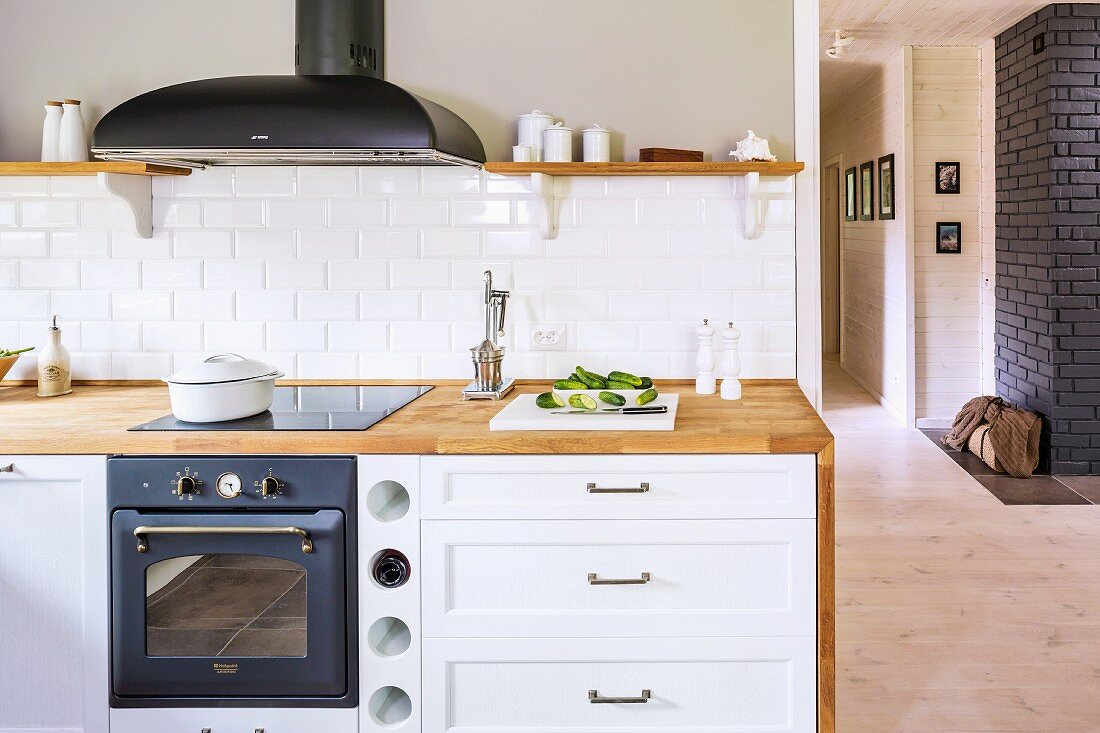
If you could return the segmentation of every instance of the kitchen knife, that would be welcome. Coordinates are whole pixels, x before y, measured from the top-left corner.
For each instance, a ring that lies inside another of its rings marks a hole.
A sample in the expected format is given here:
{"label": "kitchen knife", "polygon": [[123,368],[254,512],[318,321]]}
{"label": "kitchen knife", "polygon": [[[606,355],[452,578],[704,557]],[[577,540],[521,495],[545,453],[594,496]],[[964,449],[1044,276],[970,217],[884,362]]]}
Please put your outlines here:
{"label": "kitchen knife", "polygon": [[668,413],[668,405],[651,405],[649,406],[612,408],[608,408],[588,410],[565,410],[553,411],[549,414],[584,415],[601,415],[624,414],[631,415]]}

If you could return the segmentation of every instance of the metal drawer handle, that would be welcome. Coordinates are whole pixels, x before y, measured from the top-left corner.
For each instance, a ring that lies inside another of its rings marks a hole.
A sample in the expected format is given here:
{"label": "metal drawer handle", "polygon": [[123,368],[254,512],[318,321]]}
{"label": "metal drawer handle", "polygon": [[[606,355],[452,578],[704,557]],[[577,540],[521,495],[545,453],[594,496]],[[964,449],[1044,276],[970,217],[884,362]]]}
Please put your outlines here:
{"label": "metal drawer handle", "polygon": [[588,585],[641,585],[648,584],[651,580],[651,574],[648,572],[643,572],[638,579],[627,578],[625,579],[599,579],[597,573],[588,573]]}
{"label": "metal drawer handle", "polygon": [[144,535],[163,534],[238,534],[261,535],[292,534],[302,538],[302,552],[308,554],[313,552],[313,544],[307,531],[294,526],[277,527],[229,526],[217,527],[187,526],[139,526],[132,531],[137,540],[137,551],[143,553],[148,551],[148,543]]}
{"label": "metal drawer handle", "polygon": [[650,486],[649,482],[642,482],[639,487],[607,488],[597,487],[596,483],[590,482],[587,485],[587,492],[593,494],[618,494],[641,493],[646,493],[650,491]]}
{"label": "metal drawer handle", "polygon": [[640,697],[603,697],[599,695],[598,690],[594,689],[589,689],[588,694],[589,702],[593,704],[643,704],[648,702],[651,696],[651,690],[647,689],[642,689]]}
{"label": "metal drawer handle", "polygon": [[5,465],[0,466],[0,473],[10,473],[14,472],[15,468],[13,462]]}

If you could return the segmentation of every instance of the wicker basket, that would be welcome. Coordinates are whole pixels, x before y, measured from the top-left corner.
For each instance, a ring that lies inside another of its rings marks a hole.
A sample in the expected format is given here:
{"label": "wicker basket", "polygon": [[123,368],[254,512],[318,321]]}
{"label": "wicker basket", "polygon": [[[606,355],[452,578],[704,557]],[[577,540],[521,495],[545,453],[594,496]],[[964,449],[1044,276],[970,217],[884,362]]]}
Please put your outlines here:
{"label": "wicker basket", "polygon": [[995,471],[1002,473],[1006,471],[998,461],[994,452],[991,442],[988,437],[988,433],[990,429],[990,425],[984,424],[974,430],[970,438],[967,446],[970,451],[980,458],[987,465]]}

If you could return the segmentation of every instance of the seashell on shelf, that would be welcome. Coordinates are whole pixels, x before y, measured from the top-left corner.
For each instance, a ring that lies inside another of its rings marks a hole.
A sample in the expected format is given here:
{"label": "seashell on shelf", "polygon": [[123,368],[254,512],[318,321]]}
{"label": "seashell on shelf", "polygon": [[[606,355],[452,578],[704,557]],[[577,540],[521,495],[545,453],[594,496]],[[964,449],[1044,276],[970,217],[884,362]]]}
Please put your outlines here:
{"label": "seashell on shelf", "polygon": [[757,136],[750,129],[746,138],[738,142],[735,150],[730,151],[730,155],[737,162],[759,161],[776,162],[777,158],[771,154],[768,140]]}

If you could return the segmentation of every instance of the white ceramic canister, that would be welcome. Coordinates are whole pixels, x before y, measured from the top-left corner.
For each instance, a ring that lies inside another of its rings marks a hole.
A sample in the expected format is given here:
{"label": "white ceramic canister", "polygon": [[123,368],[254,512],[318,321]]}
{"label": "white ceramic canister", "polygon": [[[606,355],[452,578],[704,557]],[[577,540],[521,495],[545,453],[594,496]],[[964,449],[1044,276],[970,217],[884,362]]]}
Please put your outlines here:
{"label": "white ceramic canister", "polygon": [[543,130],[543,162],[571,162],[573,158],[573,129],[565,126],[560,122]]}
{"label": "white ceramic canister", "polygon": [[41,157],[41,162],[60,162],[60,132],[62,117],[62,102],[50,100],[46,103],[42,134]]}
{"label": "white ceramic canister", "polygon": [[596,124],[582,131],[583,157],[584,162],[610,162],[610,131]]}
{"label": "white ceramic canister", "polygon": [[63,113],[60,126],[60,160],[66,162],[87,162],[89,158],[89,150],[85,124],[80,111],[80,100],[66,99],[63,103]]}
{"label": "white ceramic canister", "polygon": [[528,145],[516,145],[512,147],[513,155],[513,162],[532,162],[532,148]]}
{"label": "white ceramic canister", "polygon": [[537,162],[543,160],[542,153],[542,132],[553,124],[553,117],[538,110],[534,110],[530,113],[519,116],[518,121],[518,145],[531,147],[531,160]]}

